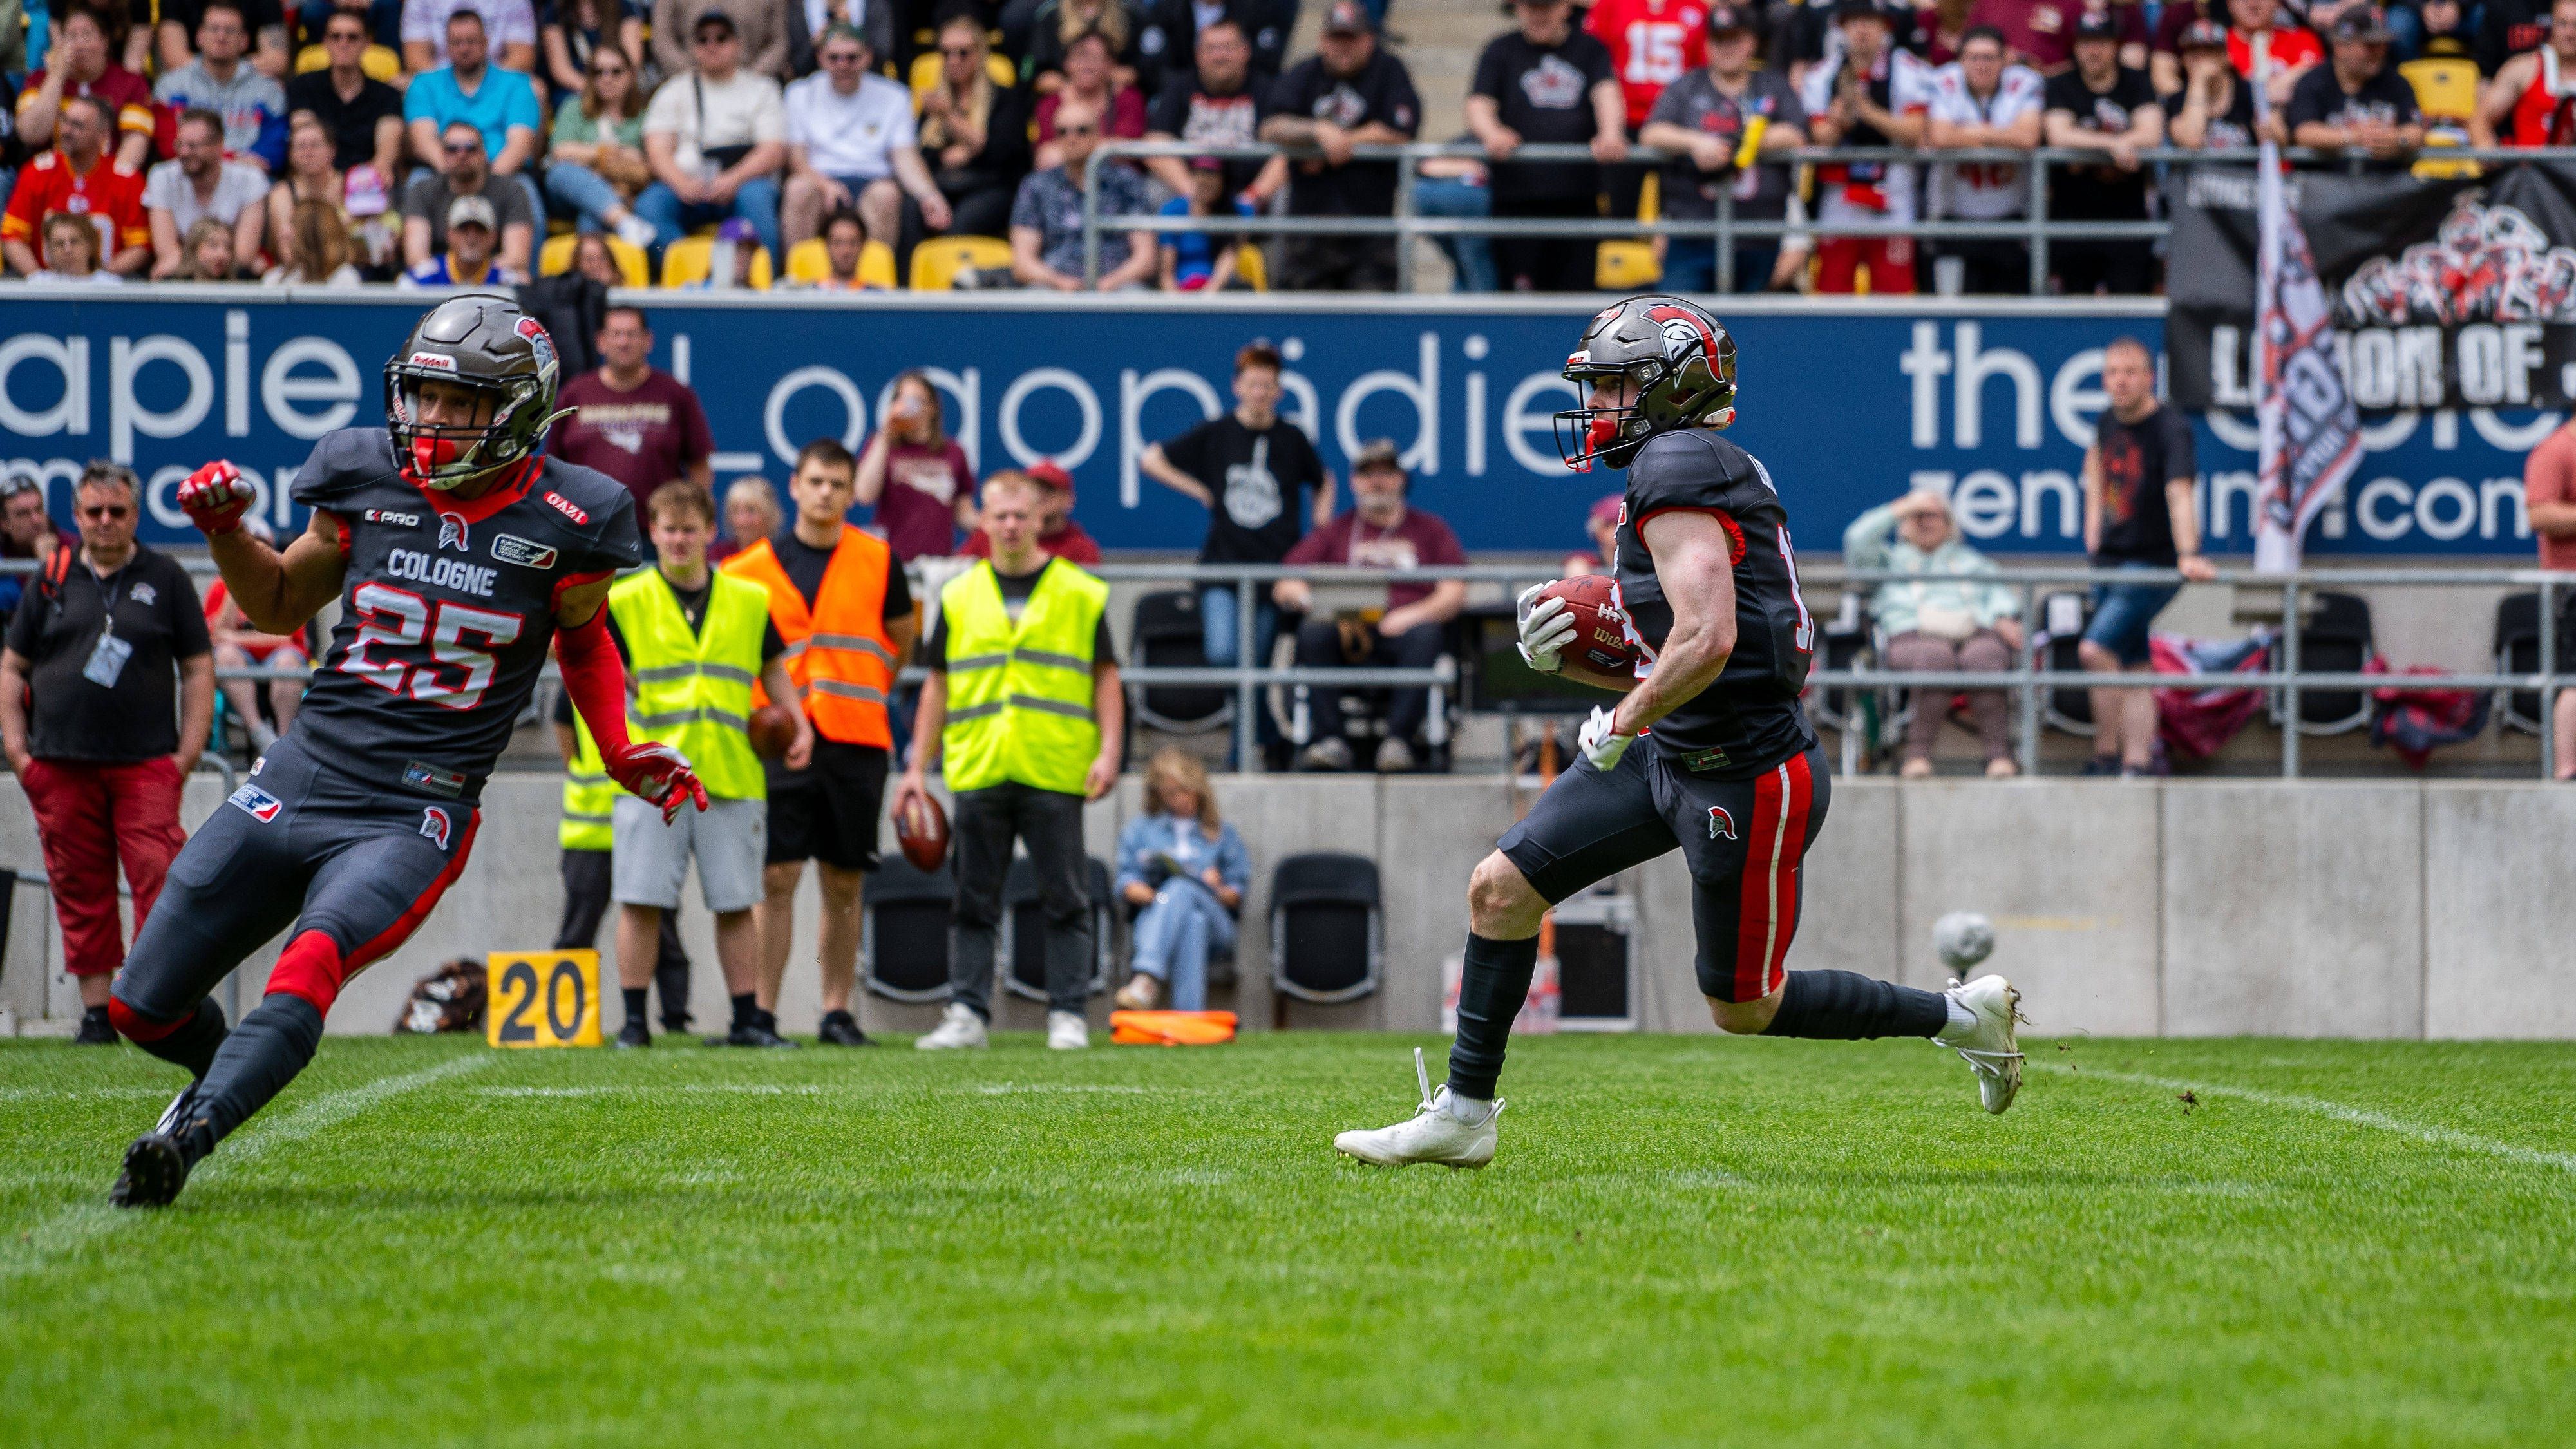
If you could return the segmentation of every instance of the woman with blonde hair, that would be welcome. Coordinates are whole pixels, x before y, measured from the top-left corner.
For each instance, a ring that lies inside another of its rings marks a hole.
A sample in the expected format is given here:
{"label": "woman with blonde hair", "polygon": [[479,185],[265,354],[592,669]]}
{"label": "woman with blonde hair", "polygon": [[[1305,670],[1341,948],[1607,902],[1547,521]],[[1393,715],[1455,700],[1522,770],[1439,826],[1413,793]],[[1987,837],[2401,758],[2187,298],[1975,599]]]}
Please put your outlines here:
{"label": "woman with blonde hair", "polygon": [[242,259],[235,254],[233,227],[212,216],[204,216],[192,225],[183,241],[181,265],[172,279],[187,281],[231,282],[238,280]]}
{"label": "woman with blonde hair", "polygon": [[1204,764],[1177,746],[1166,746],[1149,761],[1144,782],[1145,814],[1129,821],[1120,834],[1116,888],[1122,900],[1138,910],[1132,929],[1135,974],[1116,996],[1118,1006],[1133,1010],[1152,1010],[1167,982],[1174,1010],[1197,1011],[1206,1008],[1206,969],[1211,952],[1232,947],[1251,867],[1248,851],[1235,828],[1221,819]]}
{"label": "woman with blonde hair", "polygon": [[1030,50],[1023,76],[1039,94],[1052,93],[1063,85],[1066,53],[1084,36],[1096,33],[1105,41],[1118,87],[1133,87],[1137,81],[1139,21],[1136,12],[1123,0],[1046,0],[1035,17]]}
{"label": "woman with blonde hair", "polygon": [[[957,13],[942,20],[936,33],[940,62],[936,84],[921,97],[917,139],[920,150],[951,210],[950,224],[940,234],[1005,236],[1018,185],[1030,168],[1030,99],[1022,87],[995,83],[988,71],[988,35],[982,20],[974,13]],[[904,237],[897,261],[905,261],[914,242],[926,232],[918,201],[907,195],[903,201]]]}
{"label": "woman with blonde hair", "polygon": [[343,287],[362,285],[363,278],[351,261],[351,241],[339,206],[320,200],[301,200],[290,209],[287,226],[276,234],[285,239],[288,260],[270,270],[262,280],[269,285],[316,285]]}
{"label": "woman with blonde hair", "polygon": [[783,526],[783,512],[773,485],[759,476],[745,476],[730,484],[723,495],[722,508],[725,537],[712,544],[707,551],[710,563],[727,558],[761,540],[775,536]]}

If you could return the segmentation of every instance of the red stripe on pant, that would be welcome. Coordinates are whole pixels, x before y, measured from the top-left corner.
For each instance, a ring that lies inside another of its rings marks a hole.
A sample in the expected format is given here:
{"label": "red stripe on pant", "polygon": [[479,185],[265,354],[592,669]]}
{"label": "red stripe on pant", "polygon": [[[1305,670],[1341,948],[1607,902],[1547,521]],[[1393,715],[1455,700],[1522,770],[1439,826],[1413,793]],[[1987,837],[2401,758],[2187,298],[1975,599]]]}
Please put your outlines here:
{"label": "red stripe on pant", "polygon": [[468,817],[463,836],[446,867],[423,893],[385,930],[343,956],[329,936],[315,929],[303,932],[290,942],[269,979],[265,994],[292,993],[307,1000],[326,1016],[347,978],[401,946],[433,910],[467,864],[479,825],[479,810]]}
{"label": "red stripe on pant", "polygon": [[1734,973],[1735,1000],[1747,1001],[1770,995],[1783,983],[1783,965],[1797,919],[1798,868],[1803,852],[1814,788],[1807,758],[1802,753],[1756,780],[1739,901],[1739,920]]}
{"label": "red stripe on pant", "polygon": [[123,764],[35,759],[20,780],[36,819],[56,914],[63,933],[67,973],[77,976],[110,975],[123,964],[124,950],[116,887],[120,862],[133,898],[137,931],[161,891],[170,863],[186,840],[178,820],[181,782],[175,762],[165,757]]}

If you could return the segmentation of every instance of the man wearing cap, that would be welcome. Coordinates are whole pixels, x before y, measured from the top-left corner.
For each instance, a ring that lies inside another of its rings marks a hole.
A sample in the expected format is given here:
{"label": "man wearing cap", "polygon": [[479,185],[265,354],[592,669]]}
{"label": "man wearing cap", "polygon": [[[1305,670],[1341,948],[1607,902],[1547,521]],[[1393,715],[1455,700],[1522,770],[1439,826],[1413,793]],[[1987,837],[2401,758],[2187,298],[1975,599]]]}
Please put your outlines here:
{"label": "man wearing cap", "polygon": [[734,217],[750,222],[759,244],[779,263],[779,174],[786,164],[785,115],[779,82],[742,66],[743,41],[733,15],[712,5],[699,13],[690,30],[691,69],[664,82],[648,107],[643,124],[645,153],[654,181],[637,197],[632,210],[655,228],[660,246],[669,247],[693,227]]}
{"label": "man wearing cap", "polygon": [[445,174],[424,173],[415,178],[404,194],[401,242],[405,266],[417,266],[447,248],[448,217],[455,200],[469,196],[483,200],[492,211],[497,261],[506,271],[528,272],[540,213],[523,189],[511,185],[493,186],[482,133],[470,122],[449,121],[440,131],[442,152],[448,163]]}
{"label": "man wearing cap", "polygon": [[2346,8],[2331,25],[2331,61],[2302,76],[2293,91],[2284,117],[2294,145],[2318,149],[2360,151],[2384,163],[2410,155],[2422,145],[2424,128],[2413,88],[2387,66],[2389,34],[2378,6],[2363,3]]}
{"label": "man wearing cap", "polygon": [[[1573,28],[1568,0],[1514,0],[1517,29],[1490,40],[1479,58],[1466,108],[1468,126],[1491,160],[1492,215],[1496,218],[1591,219],[1599,217],[1600,167],[1626,160],[1625,103],[1607,51],[1597,38]],[[1491,244],[1500,283],[1506,291],[1591,291],[1594,286],[1597,238],[1496,237]],[[1589,145],[1593,163],[1507,163],[1524,143]]]}
{"label": "man wearing cap", "polygon": [[[1287,189],[1291,216],[1392,216],[1396,189],[1395,166],[1390,162],[1353,162],[1354,145],[1402,145],[1416,138],[1421,108],[1407,67],[1382,49],[1366,8],[1356,0],[1335,0],[1326,13],[1317,55],[1293,66],[1272,85],[1258,139],[1275,145],[1320,150],[1322,157],[1293,160]],[[1289,289],[1392,290],[1398,273],[1395,238],[1293,235],[1287,239],[1281,282]]]}
{"label": "man wearing cap", "polygon": [[[1284,560],[1285,564],[1398,570],[1467,564],[1467,557],[1450,527],[1436,515],[1407,506],[1408,476],[1395,444],[1382,438],[1365,444],[1353,462],[1354,507],[1301,539]],[[1329,613],[1311,618],[1298,630],[1296,660],[1300,667],[1432,667],[1440,657],[1447,625],[1464,606],[1464,580],[1390,582],[1382,616],[1345,621]],[[1310,743],[1297,760],[1301,770],[1345,770],[1353,765],[1352,747],[1344,737],[1340,687],[1307,687]],[[1372,761],[1378,772],[1399,773],[1415,768],[1414,743],[1429,713],[1427,688],[1392,689],[1385,734]],[[1308,612],[1314,603],[1313,588],[1304,578],[1286,578],[1273,585],[1273,598],[1285,611]]]}
{"label": "man wearing cap", "polygon": [[478,287],[510,280],[494,259],[495,212],[490,200],[477,194],[456,197],[450,204],[445,217],[446,249],[407,269],[399,282],[404,287]]}
{"label": "man wearing cap", "polygon": [[[1753,13],[1725,0],[1708,8],[1708,66],[1685,74],[1663,90],[1646,121],[1639,142],[1672,154],[1664,169],[1662,213],[1668,220],[1706,221],[1714,217],[1722,190],[1733,197],[1733,216],[1746,220],[1784,220],[1792,182],[1787,165],[1755,163],[1756,156],[1805,146],[1807,114],[1788,84],[1776,72],[1752,70],[1755,45]],[[1668,241],[1661,286],[1665,291],[1708,292],[1717,285],[1714,241],[1676,236]],[[1781,248],[1779,238],[1741,238],[1734,247],[1733,290],[1756,293],[1772,286]]]}
{"label": "man wearing cap", "polygon": [[816,48],[821,70],[787,86],[783,101],[788,170],[782,210],[782,240],[790,247],[818,233],[827,214],[855,207],[868,237],[893,247],[899,234],[903,195],[914,197],[930,230],[944,231],[953,215],[921,158],[910,96],[906,86],[875,73],[876,51],[856,27],[843,23],[827,26]]}
{"label": "man wearing cap", "polygon": [[[2120,39],[2108,14],[2088,11],[2076,21],[2073,68],[2048,80],[2043,92],[2045,139],[2053,147],[2093,151],[2104,159],[2100,163],[2060,167],[2051,183],[2050,215],[2092,221],[2144,221],[2147,216],[2147,178],[2138,155],[2163,144],[2164,116],[2145,71],[2120,64]],[[2053,244],[2049,255],[2064,295],[2143,294],[2152,289],[2152,242],[2140,239],[2068,240]]]}
{"label": "man wearing cap", "polygon": [[2176,45],[2184,78],[2181,91],[2165,96],[2161,104],[2169,119],[2169,143],[2177,148],[2217,150],[2242,149],[2255,145],[2260,131],[2267,127],[2277,141],[2283,137],[2277,112],[2258,125],[2250,86],[2240,81],[2228,59],[2226,30],[2214,21],[2202,20],[2185,27]]}
{"label": "man wearing cap", "polygon": [[[791,4],[768,0],[654,0],[650,7],[651,61],[665,77],[684,77],[699,60],[694,44],[694,19],[720,9],[733,24],[740,43],[738,64],[746,70],[784,82],[792,77],[790,32],[786,16]],[[790,0],[796,8],[804,8],[804,0]]]}
{"label": "man wearing cap", "polygon": [[[1893,47],[1890,17],[1872,0],[1840,0],[1834,12],[1842,50],[1808,68],[1799,91],[1813,142],[1820,147],[1907,147],[1921,145],[1934,72],[1909,53]],[[1873,159],[1818,167],[1818,219],[1829,226],[1859,223],[1900,227],[1915,220],[1916,167]],[[1872,295],[1900,294],[1915,291],[1915,245],[1911,235],[1827,235],[1819,238],[1817,291],[1850,294],[1865,269]]]}
{"label": "man wearing cap", "polygon": [[[1036,543],[1041,553],[1089,567],[1101,563],[1101,552],[1096,540],[1071,517],[1075,503],[1075,486],[1068,472],[1052,460],[1042,460],[1027,469],[1028,477],[1042,489],[1038,507],[1039,528]],[[979,528],[971,534],[959,553],[967,558],[990,557],[991,536]]]}

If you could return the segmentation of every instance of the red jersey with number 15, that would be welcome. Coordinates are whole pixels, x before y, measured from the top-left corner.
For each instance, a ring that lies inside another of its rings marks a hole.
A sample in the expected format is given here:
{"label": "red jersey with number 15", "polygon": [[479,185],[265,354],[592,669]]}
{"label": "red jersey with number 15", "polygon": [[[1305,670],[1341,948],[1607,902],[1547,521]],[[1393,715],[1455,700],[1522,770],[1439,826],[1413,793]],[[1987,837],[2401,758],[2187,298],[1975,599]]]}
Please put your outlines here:
{"label": "red jersey with number 15", "polygon": [[1622,90],[1631,139],[1664,89],[1689,71],[1707,64],[1706,0],[1597,0],[1586,18],[1585,28],[1608,47]]}
{"label": "red jersey with number 15", "polygon": [[346,568],[340,620],[290,733],[312,753],[343,772],[399,793],[473,802],[537,683],[555,627],[555,604],[565,589],[643,562],[633,497],[621,484],[595,471],[545,457],[470,501],[422,489],[399,472],[387,430],[358,428],[324,436],[292,485],[293,500],[332,514],[340,525]]}
{"label": "red jersey with number 15", "polygon": [[42,255],[41,228],[46,218],[57,211],[87,216],[99,232],[101,247],[96,263],[103,272],[118,252],[152,242],[143,200],[144,178],[106,153],[85,173],[75,171],[59,148],[39,154],[22,169],[0,222],[0,237],[27,243]]}

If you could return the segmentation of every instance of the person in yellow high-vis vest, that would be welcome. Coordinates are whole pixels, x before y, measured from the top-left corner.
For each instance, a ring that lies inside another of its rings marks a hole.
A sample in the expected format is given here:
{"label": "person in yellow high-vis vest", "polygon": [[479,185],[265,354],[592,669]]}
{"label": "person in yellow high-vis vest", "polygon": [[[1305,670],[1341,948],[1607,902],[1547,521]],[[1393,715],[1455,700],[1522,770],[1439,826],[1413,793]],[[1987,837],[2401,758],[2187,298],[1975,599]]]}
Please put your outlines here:
{"label": "person in yellow high-vis vest", "polygon": [[1083,843],[1083,808],[1113,788],[1123,763],[1124,701],[1105,613],[1108,585],[1073,563],[1046,555],[1038,545],[1043,489],[1025,474],[1005,470],[984,483],[982,525],[991,542],[990,558],[943,587],[908,768],[894,798],[897,813],[926,789],[928,762],[939,755],[952,797],[958,890],[951,1001],[939,1026],[915,1044],[925,1050],[986,1045],[996,928],[1015,839],[1025,844],[1038,878],[1044,918],[1049,1047],[1065,1050],[1089,1045],[1085,1013],[1094,947]]}
{"label": "person in yellow high-vis vest", "polygon": [[[757,1002],[757,929],[752,912],[761,900],[767,825],[766,777],[748,735],[755,681],[790,696],[785,644],[770,620],[767,595],[756,584],[709,570],[704,554],[716,531],[713,498],[692,483],[677,479],[655,490],[647,505],[658,566],[621,579],[608,593],[609,627],[628,663],[630,737],[673,746],[689,758],[710,799],[703,810],[666,820],[659,808],[628,795],[612,803],[613,893],[621,907],[616,950],[627,1015],[618,1046],[648,1046],[644,1007],[662,922],[679,907],[691,857],[696,859],[704,903],[714,915],[717,956],[733,1004],[730,1030],[710,1044],[787,1046]],[[813,733],[801,715],[785,761],[800,767],[813,750]]]}
{"label": "person in yellow high-vis vest", "polygon": [[839,440],[823,437],[801,450],[788,489],[796,511],[794,524],[725,561],[724,572],[766,588],[771,618],[787,645],[789,672],[817,740],[810,765],[792,770],[771,763],[764,903],[760,913],[760,1003],[773,1010],[793,939],[793,903],[807,858],[818,860],[822,909],[817,931],[823,1013],[816,1040],[827,1045],[867,1046],[852,1009],[860,931],[860,898],[864,875],[878,865],[878,832],[892,743],[888,706],[899,665],[914,640],[913,600],[901,562],[883,541],[846,523],[854,495],[856,462]]}
{"label": "person in yellow high-vis vest", "polygon": [[[558,745],[567,768],[558,831],[565,902],[553,950],[594,949],[612,897],[612,803],[621,791],[606,773],[595,744],[567,694],[559,694],[552,718]],[[678,934],[675,911],[664,915],[653,975],[665,1031],[678,1032],[688,1028],[691,965]]]}

